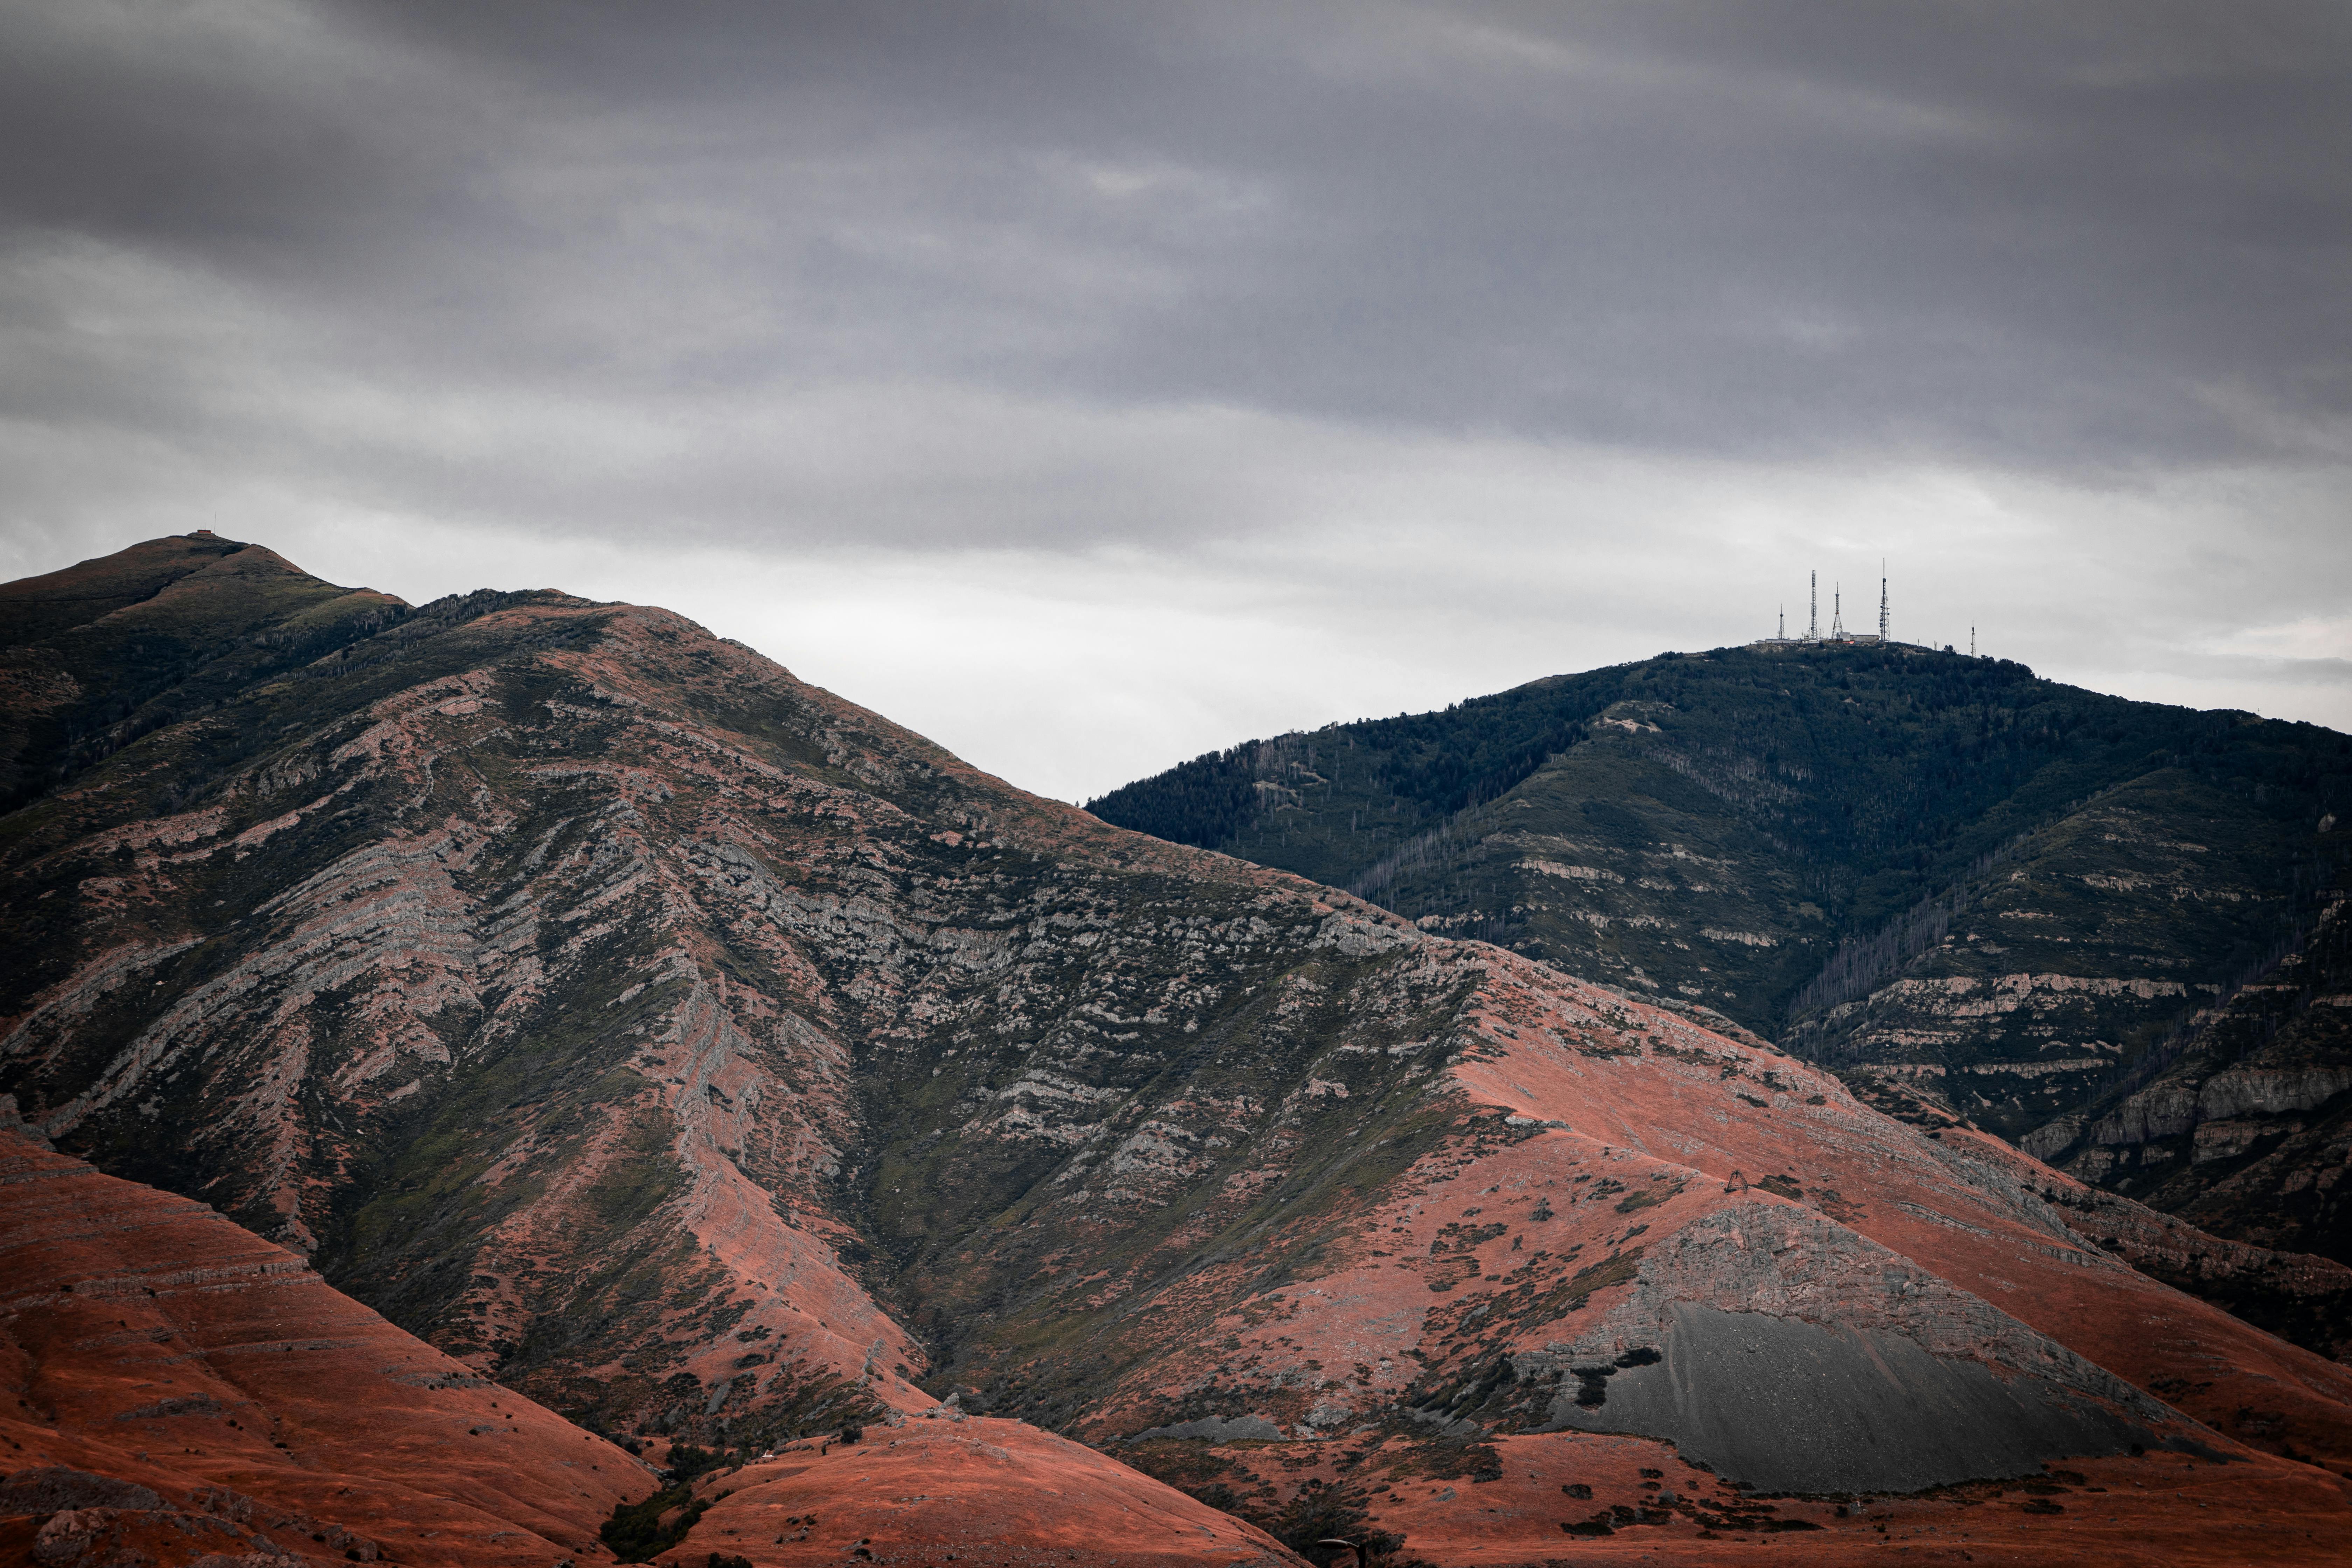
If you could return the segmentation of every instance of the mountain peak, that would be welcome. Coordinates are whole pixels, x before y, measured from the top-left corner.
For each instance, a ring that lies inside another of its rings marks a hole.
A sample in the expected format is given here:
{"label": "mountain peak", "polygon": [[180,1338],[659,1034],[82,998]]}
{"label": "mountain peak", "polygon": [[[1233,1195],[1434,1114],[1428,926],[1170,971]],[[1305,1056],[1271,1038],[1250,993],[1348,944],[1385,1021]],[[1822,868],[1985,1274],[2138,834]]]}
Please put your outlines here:
{"label": "mountain peak", "polygon": [[[166,641],[176,586],[49,638],[16,668],[139,696],[89,662],[101,646],[154,675],[103,748],[33,733],[23,763],[50,784],[0,822],[0,1087],[68,1158],[215,1207],[461,1365],[586,1428],[677,1454],[732,1449],[742,1478],[692,1477],[612,1522],[674,1563],[883,1543],[822,1533],[871,1478],[968,1474],[992,1442],[1004,1476],[1083,1479],[1096,1516],[1157,1510],[1175,1559],[1260,1545],[1115,1467],[1110,1453],[1299,1547],[1348,1531],[1441,1559],[1555,1553],[1559,1535],[1805,1528],[1866,1552],[1877,1537],[1825,1495],[1760,1505],[1756,1489],[2107,1488],[2226,1457],[2234,1485],[2342,1515],[2300,1455],[2352,1465],[2352,1373],[2133,1270],[2106,1247],[2165,1225],[1961,1129],[1934,1136],[1864,1104],[1832,1072],[1632,993],[1266,867],[1137,834],[1024,793],[666,610],[484,592],[409,608],[286,575],[257,556],[255,575],[204,589],[252,629],[223,642]],[[1727,876],[1718,842],[1566,783],[1514,732],[1464,767],[1402,723],[1428,790],[1463,792],[1491,857],[1585,868],[1551,879],[1608,889]],[[1713,765],[1690,730],[1706,692],[1653,682],[1591,693],[1570,752],[1643,782]],[[1272,820],[1360,774],[1331,736],[1296,742],[1260,774]],[[892,1431],[896,1458],[837,1465],[836,1434],[864,1425]],[[2344,1300],[2343,1269],[2299,1261],[2313,1302]],[[1597,841],[1621,830],[1658,865],[1620,872]],[[1927,1497],[1921,1519],[1981,1521],[1959,1498]],[[2250,1247],[2221,1259],[2239,1279],[2282,1268]],[[944,1412],[1029,1425],[1001,1443]],[[1818,1440],[1785,1441],[1787,1408]]]}
{"label": "mountain peak", "polygon": [[2126,700],[2046,680],[2006,661],[1878,646],[1825,645],[1674,656],[1534,683],[1445,709],[1244,743],[1117,790],[1089,806],[1105,820],[1342,885],[1433,931],[1476,937],[1671,1005],[1700,1005],[1853,1076],[1882,1108],[1929,1121],[1971,1118],[2012,1138],[2091,1106],[2145,1049],[2313,921],[2345,850],[2317,826],[2352,799],[2352,740],[2321,729]]}
{"label": "mountain peak", "polygon": [[0,585],[0,679],[11,699],[0,713],[0,804],[17,805],[56,787],[138,735],[243,690],[268,672],[282,674],[330,656],[405,614],[408,606],[394,595],[326,584],[265,547],[201,532],[147,541],[52,573]]}

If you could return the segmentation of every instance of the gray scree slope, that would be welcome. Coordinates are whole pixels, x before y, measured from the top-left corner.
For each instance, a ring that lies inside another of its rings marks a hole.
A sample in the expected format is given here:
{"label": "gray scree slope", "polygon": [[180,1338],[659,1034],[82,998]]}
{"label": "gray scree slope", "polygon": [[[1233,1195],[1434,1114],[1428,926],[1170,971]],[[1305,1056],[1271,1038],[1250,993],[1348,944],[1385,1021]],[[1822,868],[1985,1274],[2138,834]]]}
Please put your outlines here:
{"label": "gray scree slope", "polygon": [[2031,1473],[2050,1458],[2112,1454],[2151,1439],[2147,1430],[2084,1394],[2026,1373],[2005,1379],[1979,1361],[1936,1356],[1902,1333],[1843,1328],[1682,1302],[1675,1305],[1659,1363],[1622,1370],[1610,1380],[1604,1405],[1583,1408],[1564,1396],[1556,1416],[1562,1426],[1664,1437],[1724,1477],[1775,1492],[1910,1491],[1942,1484]]}

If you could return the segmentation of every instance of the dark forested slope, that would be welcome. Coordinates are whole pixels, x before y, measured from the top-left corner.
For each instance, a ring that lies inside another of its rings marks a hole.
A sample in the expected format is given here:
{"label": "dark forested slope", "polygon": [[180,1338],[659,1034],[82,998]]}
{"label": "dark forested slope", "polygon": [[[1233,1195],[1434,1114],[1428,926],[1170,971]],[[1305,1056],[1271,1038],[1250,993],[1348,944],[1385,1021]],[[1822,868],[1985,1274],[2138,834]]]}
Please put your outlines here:
{"label": "dark forested slope", "polygon": [[1934,1117],[1948,1109],[2013,1137],[2088,1105],[2205,1005],[2274,960],[2326,900],[2344,852],[2331,814],[2352,815],[2352,739],[2315,727],[2126,700],[2048,681],[2007,660],[1861,646],[1680,655],[1541,681],[1432,713],[1340,725],[1213,752],[1090,804],[1105,820],[1289,869],[1353,889],[1433,929],[1476,936],[1650,996],[1709,1008],[1840,1068],[1884,1107]]}

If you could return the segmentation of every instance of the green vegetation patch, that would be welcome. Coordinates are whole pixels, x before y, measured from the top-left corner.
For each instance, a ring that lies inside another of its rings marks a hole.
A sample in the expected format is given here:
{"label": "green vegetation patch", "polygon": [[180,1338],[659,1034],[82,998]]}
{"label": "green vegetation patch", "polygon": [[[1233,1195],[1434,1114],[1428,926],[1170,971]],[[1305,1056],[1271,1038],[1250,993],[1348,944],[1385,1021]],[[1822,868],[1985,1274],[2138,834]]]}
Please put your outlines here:
{"label": "green vegetation patch", "polygon": [[1654,1179],[1649,1185],[1628,1192],[1614,1206],[1616,1213],[1628,1214],[1664,1204],[1684,1192],[1686,1183],[1683,1178],[1668,1181]]}
{"label": "green vegetation patch", "polygon": [[717,1498],[694,1499],[689,1483],[680,1482],[662,1489],[635,1503],[616,1504],[611,1517],[599,1529],[600,1537],[621,1563],[644,1563],[680,1543]]}

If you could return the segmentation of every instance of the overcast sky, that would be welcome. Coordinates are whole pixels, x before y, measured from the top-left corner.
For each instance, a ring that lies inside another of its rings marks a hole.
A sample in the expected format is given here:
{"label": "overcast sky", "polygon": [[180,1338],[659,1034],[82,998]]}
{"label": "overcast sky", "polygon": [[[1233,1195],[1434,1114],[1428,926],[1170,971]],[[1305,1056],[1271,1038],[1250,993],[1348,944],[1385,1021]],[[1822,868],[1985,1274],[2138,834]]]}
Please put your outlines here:
{"label": "overcast sky", "polygon": [[1872,626],[1884,556],[1898,637],[1979,646],[2103,690],[2352,726],[2352,10],[2336,0],[1528,4],[823,4],[0,0],[0,575],[16,576],[195,526],[268,543],[320,575],[422,599],[478,586],[541,586],[671,605],[1040,793],[1080,799],[1215,745],[1325,721],[1437,705],[1543,675],[1751,637],[1803,620],[1807,570],[1844,586],[1847,625]]}

